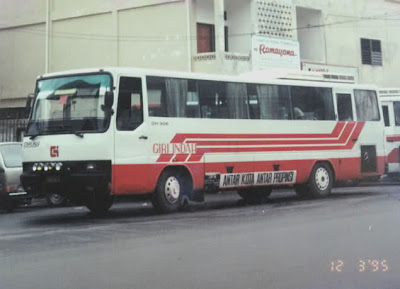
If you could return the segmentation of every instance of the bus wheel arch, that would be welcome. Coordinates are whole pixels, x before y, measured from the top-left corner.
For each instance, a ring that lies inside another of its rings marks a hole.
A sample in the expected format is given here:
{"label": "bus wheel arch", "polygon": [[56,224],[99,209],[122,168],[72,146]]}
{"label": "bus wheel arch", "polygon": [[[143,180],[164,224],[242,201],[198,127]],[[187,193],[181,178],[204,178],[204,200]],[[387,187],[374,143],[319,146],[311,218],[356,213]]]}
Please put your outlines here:
{"label": "bus wheel arch", "polygon": [[182,207],[187,201],[191,194],[193,190],[193,179],[189,169],[184,166],[168,166],[161,172],[158,178],[157,182],[152,198],[152,203],[154,207],[158,212],[163,213],[171,213],[176,211]]}
{"label": "bus wheel arch", "polygon": [[319,161],[314,164],[312,169],[308,183],[308,186],[310,190],[311,196],[315,198],[327,197],[331,192],[333,185],[335,181],[335,171],[333,166],[330,161]]}
{"label": "bus wheel arch", "polygon": [[304,198],[321,198],[329,196],[331,192],[336,176],[334,167],[330,161],[324,160],[326,161],[316,161],[313,166],[310,173],[307,183],[303,184],[299,184],[295,185],[295,190],[297,195]]}

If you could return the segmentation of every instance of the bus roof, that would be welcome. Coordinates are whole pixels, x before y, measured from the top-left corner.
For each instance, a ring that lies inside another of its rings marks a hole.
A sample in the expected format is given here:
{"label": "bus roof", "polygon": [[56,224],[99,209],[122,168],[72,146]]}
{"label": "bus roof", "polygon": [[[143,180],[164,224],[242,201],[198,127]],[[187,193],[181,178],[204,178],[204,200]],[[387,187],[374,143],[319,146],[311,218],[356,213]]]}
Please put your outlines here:
{"label": "bus roof", "polygon": [[[139,68],[121,67],[105,67],[103,68],[94,68],[70,70],[50,73],[39,76],[38,79],[60,76],[95,73],[103,72],[107,73],[108,72],[116,75],[137,76],[141,75],[152,76],[158,76],[182,78],[206,80],[211,80],[233,82],[260,83],[270,84],[293,85],[305,86],[328,87],[335,87],[356,88],[376,90],[378,88],[374,85],[356,84],[351,81],[351,76],[328,74],[313,73],[301,71],[288,71],[286,74],[279,71],[277,72],[272,71],[266,72],[251,72],[240,75],[212,74],[177,71]],[[344,81],[339,81],[341,77]]]}

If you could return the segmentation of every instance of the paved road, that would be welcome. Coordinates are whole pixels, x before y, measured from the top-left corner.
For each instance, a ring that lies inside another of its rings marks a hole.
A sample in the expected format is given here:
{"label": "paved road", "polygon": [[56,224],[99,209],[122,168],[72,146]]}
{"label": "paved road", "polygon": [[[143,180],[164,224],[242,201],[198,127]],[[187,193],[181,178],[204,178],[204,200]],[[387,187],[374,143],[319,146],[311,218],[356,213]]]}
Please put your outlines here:
{"label": "paved road", "polygon": [[142,289],[219,288],[262,289],[277,288],[365,288],[370,289],[400,288],[400,187],[393,186],[338,188],[333,196],[325,200],[299,201],[291,191],[281,191],[273,193],[271,201],[265,205],[245,206],[235,194],[216,195],[208,197],[206,205],[194,205],[190,211],[164,216],[156,215],[148,203],[133,204],[120,203],[113,207],[108,217],[98,219],[91,217],[83,207],[51,208],[23,208],[12,214],[0,214],[0,288],[38,288],[42,289],[69,288],[138,288]]}

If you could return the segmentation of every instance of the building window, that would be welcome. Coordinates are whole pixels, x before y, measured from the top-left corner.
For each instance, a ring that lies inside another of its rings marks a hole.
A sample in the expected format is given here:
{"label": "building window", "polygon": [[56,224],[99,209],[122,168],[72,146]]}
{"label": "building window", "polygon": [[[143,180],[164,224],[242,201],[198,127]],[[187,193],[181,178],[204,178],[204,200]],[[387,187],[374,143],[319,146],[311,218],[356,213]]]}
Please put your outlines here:
{"label": "building window", "polygon": [[[202,53],[215,52],[215,27],[213,24],[209,24],[197,23],[197,53]],[[228,37],[229,31],[227,25],[226,27],[225,25],[224,30],[224,31],[225,52],[229,52],[229,41]]]}
{"label": "building window", "polygon": [[362,37],[361,42],[361,50],[362,64],[378,66],[382,66],[382,57],[381,42],[380,40],[364,39]]}
{"label": "building window", "polygon": [[214,25],[208,24],[197,23],[197,52],[200,53],[215,52],[215,29]]}

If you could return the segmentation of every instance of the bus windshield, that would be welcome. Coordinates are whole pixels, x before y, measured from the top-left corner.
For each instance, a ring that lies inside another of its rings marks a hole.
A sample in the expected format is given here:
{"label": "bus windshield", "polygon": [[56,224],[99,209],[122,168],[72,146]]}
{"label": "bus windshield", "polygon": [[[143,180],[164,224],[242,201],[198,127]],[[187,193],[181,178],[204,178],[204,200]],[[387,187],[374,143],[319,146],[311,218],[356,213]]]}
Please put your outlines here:
{"label": "bus windshield", "polygon": [[106,131],[109,125],[109,117],[103,106],[105,93],[111,89],[111,76],[107,74],[98,74],[94,75],[85,75],[49,78],[38,81],[36,98],[35,103],[27,131],[28,136],[47,134],[59,134],[89,132],[102,132]]}

